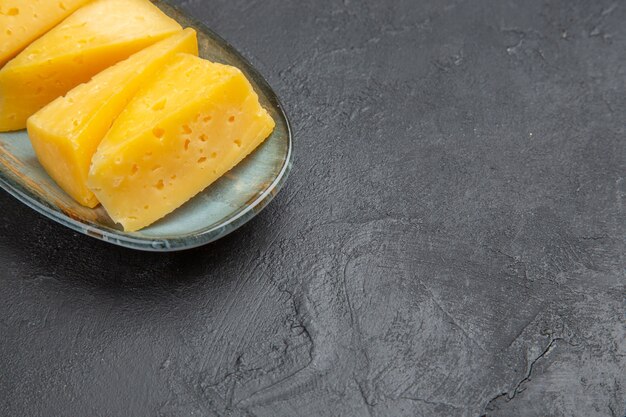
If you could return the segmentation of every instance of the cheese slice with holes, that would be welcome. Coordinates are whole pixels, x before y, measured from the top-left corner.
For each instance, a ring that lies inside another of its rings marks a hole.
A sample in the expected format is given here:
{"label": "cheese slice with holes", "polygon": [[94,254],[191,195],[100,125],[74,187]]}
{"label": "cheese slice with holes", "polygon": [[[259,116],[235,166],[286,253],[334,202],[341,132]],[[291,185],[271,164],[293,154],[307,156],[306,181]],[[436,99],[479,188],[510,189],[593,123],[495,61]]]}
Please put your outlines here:
{"label": "cheese slice with holes", "polygon": [[0,5],[0,67],[26,47],[33,41],[42,35],[76,10],[91,0],[64,0],[60,1],[44,0],[1,0]]}
{"label": "cheese slice with holes", "polygon": [[73,89],[66,96],[58,98],[28,119],[27,126],[30,139],[39,161],[56,183],[79,203],[88,207],[95,207],[98,203],[97,199],[87,187],[87,176],[93,154],[115,119],[141,87],[179,53],[198,54],[196,32],[192,29],[186,29],[147,48],[96,75],[92,80]]}
{"label": "cheese slice with holes", "polygon": [[210,62],[188,54],[180,54],[175,62],[170,65],[137,95],[119,117],[101,143],[93,159],[87,183],[113,220],[119,223],[128,231],[136,231],[153,223],[182,205],[236,165],[268,137],[274,129],[274,120],[260,104],[257,94],[241,71],[233,67]]}
{"label": "cheese slice with holes", "polygon": [[92,76],[152,44],[181,30],[180,25],[162,12],[148,0],[96,0],[78,10],[49,32],[31,44],[0,70],[0,131],[16,130],[25,128],[27,118],[47,104],[79,84],[88,81]]}

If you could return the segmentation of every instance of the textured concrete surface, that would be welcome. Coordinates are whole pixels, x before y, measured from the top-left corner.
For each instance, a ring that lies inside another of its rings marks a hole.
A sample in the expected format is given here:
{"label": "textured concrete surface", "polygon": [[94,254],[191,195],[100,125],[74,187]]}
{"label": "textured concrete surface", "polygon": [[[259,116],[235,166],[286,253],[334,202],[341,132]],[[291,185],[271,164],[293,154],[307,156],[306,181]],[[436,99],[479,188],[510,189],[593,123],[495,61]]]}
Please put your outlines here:
{"label": "textured concrete surface", "polygon": [[626,184],[626,2],[603,0],[486,0],[306,1],[199,0],[178,2],[234,44],[264,73],[283,99],[295,129],[296,166],[285,190],[256,220],[220,242],[188,252],[166,255],[131,252],[76,234],[46,220],[0,192],[0,400],[1,416],[247,416],[270,417],[313,416],[623,417],[626,413]]}

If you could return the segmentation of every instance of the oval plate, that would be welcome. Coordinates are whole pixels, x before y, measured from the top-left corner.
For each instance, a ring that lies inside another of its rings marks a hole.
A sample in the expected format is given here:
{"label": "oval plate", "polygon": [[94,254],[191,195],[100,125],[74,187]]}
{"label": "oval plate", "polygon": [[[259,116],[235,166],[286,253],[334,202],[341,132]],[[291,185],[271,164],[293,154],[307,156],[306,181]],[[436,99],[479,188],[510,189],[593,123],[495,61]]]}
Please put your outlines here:
{"label": "oval plate", "polygon": [[0,133],[0,186],[25,204],[42,214],[74,230],[110,243],[134,249],[150,251],[176,251],[200,246],[216,240],[237,229],[258,214],[273,198],[281,188],[291,167],[292,139],[288,120],[276,95],[260,74],[229,44],[201,23],[189,17],[165,0],[158,0],[153,3],[185,27],[193,27],[198,33],[200,56],[213,61],[236,66],[245,73],[259,96],[261,104],[270,112],[276,123],[276,129],[265,142],[231,171],[183,206],[160,221],[138,232],[130,233],[125,232],[111,220],[102,207],[91,209],[81,206],[63,192],[45,172],[38,162],[25,131],[6,133]]}

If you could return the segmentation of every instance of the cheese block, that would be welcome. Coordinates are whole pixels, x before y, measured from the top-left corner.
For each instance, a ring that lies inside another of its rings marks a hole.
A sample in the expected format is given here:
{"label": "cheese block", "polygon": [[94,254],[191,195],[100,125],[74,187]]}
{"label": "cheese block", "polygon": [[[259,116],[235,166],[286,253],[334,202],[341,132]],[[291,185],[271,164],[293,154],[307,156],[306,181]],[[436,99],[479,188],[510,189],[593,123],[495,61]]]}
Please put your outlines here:
{"label": "cheese block", "polygon": [[87,187],[87,176],[92,158],[100,142],[116,118],[143,84],[147,82],[165,65],[179,53],[198,54],[196,32],[192,29],[186,29],[147,48],[96,75],[92,80],[73,89],[66,96],[58,98],[28,119],[27,126],[30,139],[37,156],[41,164],[60,187],[81,204],[88,207],[94,207],[98,205],[97,199]]}
{"label": "cheese block", "polygon": [[261,107],[257,94],[241,71],[233,67],[210,62],[188,54],[180,54],[177,60],[164,69],[152,82],[141,90],[119,117],[101,143],[93,159],[87,183],[113,220],[123,226],[126,231],[136,231],[153,223],[182,205],[236,165],[268,137],[275,127],[274,121],[265,109]]}
{"label": "cheese block", "polygon": [[0,131],[16,130],[25,128],[27,118],[47,104],[79,84],[88,81],[92,76],[152,44],[181,30],[180,25],[162,12],[148,0],[96,0],[78,10],[49,32],[34,42],[0,70]]}
{"label": "cheese block", "polygon": [[49,30],[80,7],[92,0],[65,0],[61,1],[43,0],[1,0],[0,5],[0,67],[16,55],[33,41]]}

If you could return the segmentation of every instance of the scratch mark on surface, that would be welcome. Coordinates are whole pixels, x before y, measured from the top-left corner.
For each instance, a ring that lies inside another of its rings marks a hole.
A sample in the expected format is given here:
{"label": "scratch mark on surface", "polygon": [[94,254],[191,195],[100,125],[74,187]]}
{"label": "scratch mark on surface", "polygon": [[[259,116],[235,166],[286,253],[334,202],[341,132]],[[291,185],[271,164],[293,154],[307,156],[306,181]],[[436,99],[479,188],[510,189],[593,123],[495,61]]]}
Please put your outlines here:
{"label": "scratch mark on surface", "polygon": [[[518,393],[522,391],[521,389],[522,385],[530,381],[532,377],[533,370],[538,361],[543,358],[552,351],[558,341],[562,341],[565,339],[561,337],[557,337],[551,339],[551,340],[545,349],[529,364],[527,372],[523,379],[518,382],[513,389],[511,394],[508,392],[503,392],[494,397],[488,401],[485,407],[486,410],[490,409],[490,406],[500,398],[504,398],[506,402],[508,402],[514,399]],[[482,417],[487,415],[483,413]]]}

